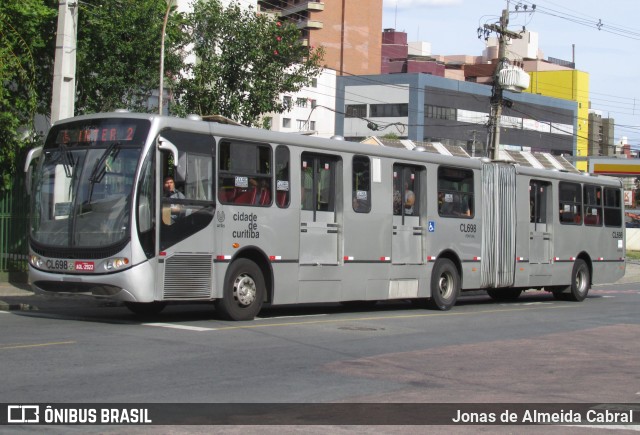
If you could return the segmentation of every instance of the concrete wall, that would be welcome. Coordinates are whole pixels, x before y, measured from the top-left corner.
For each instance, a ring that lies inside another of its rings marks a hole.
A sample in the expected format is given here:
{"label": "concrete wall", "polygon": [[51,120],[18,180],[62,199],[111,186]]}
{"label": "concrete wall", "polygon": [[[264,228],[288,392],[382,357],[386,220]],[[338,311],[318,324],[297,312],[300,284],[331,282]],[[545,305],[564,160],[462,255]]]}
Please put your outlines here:
{"label": "concrete wall", "polygon": [[640,251],[640,228],[626,228],[626,249],[632,251]]}

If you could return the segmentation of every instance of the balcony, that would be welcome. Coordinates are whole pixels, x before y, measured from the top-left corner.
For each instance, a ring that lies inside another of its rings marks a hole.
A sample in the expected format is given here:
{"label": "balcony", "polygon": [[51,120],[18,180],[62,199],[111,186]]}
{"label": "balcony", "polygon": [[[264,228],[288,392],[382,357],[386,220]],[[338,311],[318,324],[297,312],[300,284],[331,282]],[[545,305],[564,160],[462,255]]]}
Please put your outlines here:
{"label": "balcony", "polygon": [[324,11],[325,7],[324,2],[316,1],[308,1],[299,4],[290,6],[281,10],[281,17],[286,17],[290,15],[297,14],[307,11],[312,12],[320,11]]}
{"label": "balcony", "polygon": [[320,21],[305,19],[301,19],[303,20],[299,20],[295,21],[296,26],[300,29],[322,29],[324,24]]}
{"label": "balcony", "polygon": [[258,1],[259,10],[263,13],[269,13],[279,17],[290,17],[292,15],[296,15],[305,12],[311,12],[324,11],[325,7],[324,2],[313,0],[311,0],[297,4],[287,5],[287,2],[281,2],[277,3],[273,0],[269,1]]}

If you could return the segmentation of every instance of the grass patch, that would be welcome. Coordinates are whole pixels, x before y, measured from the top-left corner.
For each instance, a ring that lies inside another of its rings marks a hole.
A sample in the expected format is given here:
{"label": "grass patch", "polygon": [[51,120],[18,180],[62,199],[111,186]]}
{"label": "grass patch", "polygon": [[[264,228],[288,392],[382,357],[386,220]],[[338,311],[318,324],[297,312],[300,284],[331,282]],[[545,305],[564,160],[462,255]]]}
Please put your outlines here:
{"label": "grass patch", "polygon": [[640,260],[640,251],[626,251],[626,258],[630,260]]}

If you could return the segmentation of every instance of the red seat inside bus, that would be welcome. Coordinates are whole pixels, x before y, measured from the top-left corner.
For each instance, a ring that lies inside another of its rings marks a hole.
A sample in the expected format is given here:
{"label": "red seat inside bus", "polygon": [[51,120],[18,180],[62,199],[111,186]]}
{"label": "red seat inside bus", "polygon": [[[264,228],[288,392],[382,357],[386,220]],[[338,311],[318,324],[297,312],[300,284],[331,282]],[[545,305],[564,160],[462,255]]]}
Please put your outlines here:
{"label": "red seat inside bus", "polygon": [[288,195],[288,191],[277,191],[276,196],[276,201],[278,205],[278,206],[282,208],[286,206]]}
{"label": "red seat inside bus", "polygon": [[585,226],[586,225],[600,225],[599,215],[586,215],[584,219]]}
{"label": "red seat inside bus", "polygon": [[234,204],[254,204],[256,199],[257,190],[254,186],[250,188],[239,188],[233,200]]}
{"label": "red seat inside bus", "polygon": [[271,194],[269,189],[267,188],[262,188],[261,191],[259,202],[260,205],[269,205],[271,201]]}
{"label": "red seat inside bus", "polygon": [[228,203],[233,202],[234,199],[236,195],[236,189],[233,187],[221,187],[219,193],[219,200],[224,203]]}

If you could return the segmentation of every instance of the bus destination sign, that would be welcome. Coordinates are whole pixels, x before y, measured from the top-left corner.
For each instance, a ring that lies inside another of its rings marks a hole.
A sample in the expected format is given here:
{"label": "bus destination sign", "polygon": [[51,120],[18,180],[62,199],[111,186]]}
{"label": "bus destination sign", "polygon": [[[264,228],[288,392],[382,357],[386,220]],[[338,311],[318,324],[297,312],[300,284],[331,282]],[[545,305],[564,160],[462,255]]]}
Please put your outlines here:
{"label": "bus destination sign", "polygon": [[58,133],[55,143],[62,143],[66,144],[73,143],[95,143],[121,141],[133,141],[136,129],[136,125],[128,124],[120,124],[109,126],[102,126],[98,128],[90,127],[85,127],[70,129],[61,129]]}

